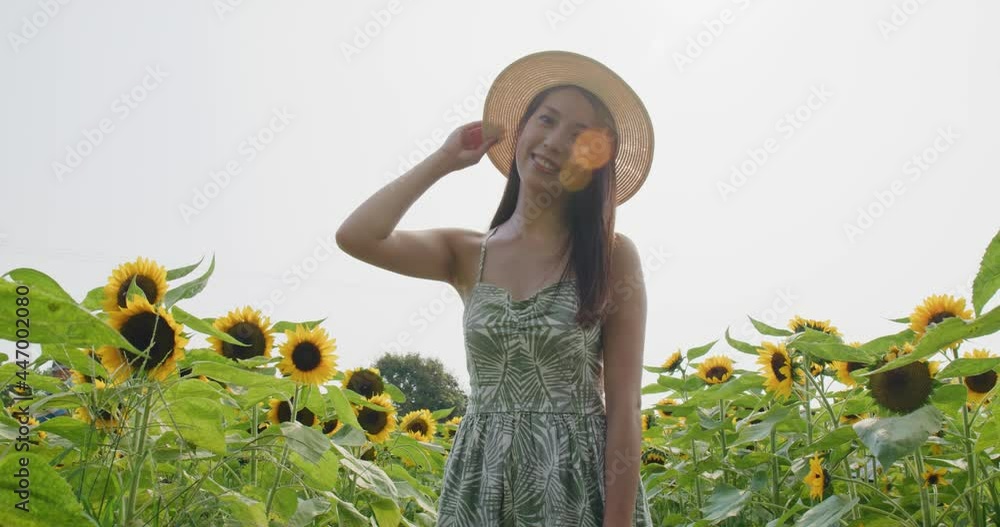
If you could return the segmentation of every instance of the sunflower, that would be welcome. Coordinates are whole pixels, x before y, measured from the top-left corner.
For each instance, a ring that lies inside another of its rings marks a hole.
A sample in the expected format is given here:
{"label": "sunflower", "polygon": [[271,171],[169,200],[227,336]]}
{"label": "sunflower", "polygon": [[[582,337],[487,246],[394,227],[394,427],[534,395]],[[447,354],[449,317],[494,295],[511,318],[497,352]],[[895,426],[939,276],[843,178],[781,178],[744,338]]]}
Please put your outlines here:
{"label": "sunflower", "polygon": [[141,289],[150,303],[154,305],[161,302],[167,290],[166,275],[166,268],[150,259],[138,257],[136,261],[124,263],[119,266],[113,271],[104,288],[104,298],[103,308],[108,314],[127,307],[126,299],[128,290],[133,279],[135,279],[136,286]]}
{"label": "sunflower", "polygon": [[942,486],[947,485],[950,483],[943,478],[947,472],[945,468],[937,469],[927,468],[922,475],[924,482],[924,487],[933,486]]}
{"label": "sunflower", "polygon": [[[95,389],[104,389],[107,385],[107,379],[100,377],[91,377],[79,371],[71,369],[70,374],[73,384],[93,384]],[[91,348],[86,350],[86,354],[93,359],[99,361],[101,357]]]}
{"label": "sunflower", "polygon": [[422,442],[430,442],[433,435],[436,430],[436,423],[430,411],[426,409],[420,409],[408,413],[402,420],[400,424],[400,429],[408,435]]}
{"label": "sunflower", "polygon": [[666,457],[665,453],[658,449],[650,448],[643,451],[641,455],[641,460],[643,464],[657,464],[664,465],[666,462]]}
{"label": "sunflower", "polygon": [[641,413],[641,430],[644,432],[649,430],[656,425],[657,420],[655,414],[647,413]]}
{"label": "sunflower", "polygon": [[849,414],[843,415],[839,418],[840,424],[852,425],[857,422],[868,417],[868,414],[863,413],[861,414]]}
{"label": "sunflower", "polygon": [[719,384],[728,380],[732,375],[734,371],[732,360],[726,356],[715,356],[707,359],[698,366],[697,375],[705,382],[709,384]]}
{"label": "sunflower", "polygon": [[374,446],[371,446],[364,451],[360,456],[359,459],[369,461],[374,461],[376,456],[376,450]]}
{"label": "sunflower", "polygon": [[387,408],[387,410],[379,410],[359,405],[354,408],[360,425],[365,431],[367,439],[375,443],[383,443],[388,437],[390,433],[397,428],[396,408],[387,394],[381,394],[368,398],[368,402]]}
{"label": "sunflower", "polygon": [[672,373],[681,365],[682,359],[682,355],[679,349],[664,361],[661,367]]}
{"label": "sunflower", "polygon": [[351,390],[365,398],[369,398],[384,393],[384,382],[379,369],[373,367],[367,368],[363,367],[359,367],[346,372],[342,382],[344,388]]}
{"label": "sunflower", "polygon": [[797,315],[796,314],[787,326],[795,333],[803,333],[808,328],[835,336],[841,336],[841,334],[836,327],[831,325],[829,320],[822,321],[803,318]]}
{"label": "sunflower", "polygon": [[816,499],[821,499],[830,485],[830,476],[828,472],[822,465],[822,458],[817,453],[810,459],[810,471],[804,479],[804,483],[810,488],[810,497]]}
{"label": "sunflower", "polygon": [[[457,428],[460,424],[462,420],[462,416],[457,416],[447,421],[446,424],[453,425]],[[458,430],[448,427],[448,434],[449,438],[453,438],[457,431]]]}
{"label": "sunflower", "polygon": [[343,423],[336,418],[329,420],[322,423],[322,431],[325,435],[329,436],[333,436],[335,434],[343,427]]}
{"label": "sunflower", "polygon": [[[27,425],[33,430],[41,424],[37,419],[33,417],[29,417],[27,421]],[[39,440],[43,440],[47,437],[47,433],[44,431],[37,431],[37,435]]]}
{"label": "sunflower", "polygon": [[101,409],[96,412],[96,417],[87,407],[83,406],[79,407],[74,410],[73,417],[88,424],[94,424],[97,429],[106,432],[122,433],[122,424],[126,419],[126,415],[123,405],[119,404],[117,412],[112,412],[106,409]]}
{"label": "sunflower", "polygon": [[[990,370],[973,376],[964,377],[963,382],[967,389],[967,399],[969,403],[978,404],[982,402],[997,384],[998,376],[995,370]],[[991,358],[992,354],[984,349],[974,349],[971,353],[967,352],[963,353],[963,358]]]}
{"label": "sunflower", "polygon": [[885,357],[885,361],[891,361],[896,359],[901,356],[909,354],[913,352],[915,348],[912,343],[906,342],[901,346],[895,345],[891,345]]}
{"label": "sunflower", "polygon": [[[657,406],[674,406],[678,405],[678,401],[674,399],[670,398],[664,398],[657,402]],[[665,418],[672,416],[673,411],[663,408],[658,408],[657,410],[660,415]]]}
{"label": "sunflower", "polygon": [[793,363],[783,342],[776,345],[766,341],[762,342],[763,348],[758,348],[759,357],[757,361],[761,366],[765,379],[764,386],[767,391],[772,391],[779,397],[787,399],[791,395],[793,379]]}
{"label": "sunflower", "polygon": [[932,389],[932,380],[929,367],[926,361],[917,361],[895,369],[871,375],[869,379],[869,387],[872,397],[881,407],[894,412],[905,414],[922,407],[929,399]]}
{"label": "sunflower", "polygon": [[290,375],[294,381],[308,384],[321,385],[336,373],[335,362],[336,356],[333,352],[336,348],[335,339],[331,339],[323,327],[317,326],[310,330],[298,324],[294,331],[286,330],[287,342],[279,349],[283,359],[277,366],[286,376]]}
{"label": "sunflower", "polygon": [[[910,316],[910,329],[916,334],[918,338],[924,335],[928,327],[941,322],[947,318],[957,317],[964,320],[971,320],[973,312],[965,308],[965,298],[956,298],[950,295],[932,295],[924,299],[922,304],[916,307]],[[959,341],[951,344],[950,347],[956,347]]]}
{"label": "sunflower", "polygon": [[860,362],[846,361],[832,361],[832,365],[837,375],[837,379],[846,386],[857,386],[857,381],[851,376],[851,372],[864,368],[868,365]]}
{"label": "sunflower", "polygon": [[273,343],[273,332],[271,328],[269,319],[259,311],[248,306],[230,311],[226,316],[215,320],[213,324],[215,328],[248,345],[242,346],[229,343],[213,336],[206,337],[216,352],[225,357],[236,360],[241,360],[259,356],[270,357]]}
{"label": "sunflower", "polygon": [[183,326],[175,321],[172,315],[162,306],[155,307],[144,298],[136,297],[129,300],[125,309],[119,310],[110,314],[110,325],[138,350],[147,350],[148,358],[123,349],[110,346],[102,346],[97,352],[103,365],[115,382],[121,382],[137,369],[147,372],[149,376],[162,381],[176,368],[176,361],[184,358],[184,347],[188,341],[182,334]]}
{"label": "sunflower", "polygon": [[[291,421],[291,406],[289,401],[284,401],[273,399],[269,400],[270,409],[267,415],[269,421],[276,425],[285,422]],[[317,424],[318,420],[314,412],[306,408],[296,409],[296,421],[307,427],[311,427]]]}

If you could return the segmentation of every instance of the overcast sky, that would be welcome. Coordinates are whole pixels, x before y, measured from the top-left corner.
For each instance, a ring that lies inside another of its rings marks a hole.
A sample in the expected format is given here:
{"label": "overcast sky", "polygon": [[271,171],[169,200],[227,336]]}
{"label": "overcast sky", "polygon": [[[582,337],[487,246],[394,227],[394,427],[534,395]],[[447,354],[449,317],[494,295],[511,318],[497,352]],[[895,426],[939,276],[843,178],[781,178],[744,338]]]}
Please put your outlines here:
{"label": "overcast sky", "polygon": [[[105,282],[113,267],[142,255],[174,268],[216,255],[217,269],[205,291],[182,306],[200,316],[219,316],[244,303],[262,307],[274,321],[326,319],[325,326],[337,341],[340,369],[366,365],[384,351],[413,351],[442,359],[467,389],[468,379],[461,326],[462,302],[447,284],[407,277],[363,263],[335,250],[334,231],[361,202],[434,149],[458,125],[480,119],[488,85],[503,67],[527,53],[561,48],[594,57],[619,73],[645,101],[656,130],[652,171],[642,190],[618,210],[617,229],[634,240],[643,255],[648,301],[645,364],[658,365],[670,352],[720,339],[728,326],[734,337],[758,343],[747,314],[783,327],[793,315],[829,320],[851,340],[863,341],[903,329],[888,319],[904,317],[929,294],[971,295],[971,283],[986,245],[1000,226],[1000,187],[996,159],[1000,112],[1000,7],[996,2],[891,0],[834,2],[525,0],[502,2],[329,2],[229,0],[160,2],[23,0],[1,3],[0,168],[5,198],[0,209],[0,272],[27,265],[50,274],[78,299]],[[398,228],[462,227],[484,231],[495,212],[505,180],[486,159],[438,182],[404,216]],[[733,351],[722,341],[715,348],[754,370],[753,357]],[[1000,353],[1000,339],[987,337],[974,343]]]}

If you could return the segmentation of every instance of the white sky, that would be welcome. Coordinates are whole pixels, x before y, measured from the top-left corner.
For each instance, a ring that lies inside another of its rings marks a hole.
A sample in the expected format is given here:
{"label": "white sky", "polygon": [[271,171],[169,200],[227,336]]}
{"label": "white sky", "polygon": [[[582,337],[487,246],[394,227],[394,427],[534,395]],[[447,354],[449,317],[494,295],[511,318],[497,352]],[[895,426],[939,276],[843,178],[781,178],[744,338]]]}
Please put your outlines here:
{"label": "white sky", "polygon": [[[644,255],[648,305],[645,364],[658,365],[671,351],[721,339],[728,325],[737,339],[760,342],[748,329],[747,314],[783,325],[794,315],[830,320],[851,340],[864,340],[903,329],[888,319],[905,316],[928,294],[970,294],[982,252],[1000,224],[996,162],[1000,83],[1000,6],[993,2],[848,1],[844,2],[523,0],[502,3],[444,2],[186,1],[168,2],[55,2],[48,15],[36,0],[0,3],[0,123],[0,175],[5,199],[0,210],[0,272],[27,265],[49,273],[77,298],[104,282],[114,266],[142,255],[177,268],[216,253],[217,269],[204,293],[182,306],[200,316],[218,316],[247,303],[259,306],[276,290],[285,296],[273,309],[272,321],[321,319],[337,341],[340,369],[366,365],[384,350],[399,349],[441,358],[465,387],[468,381],[461,325],[462,303],[448,285],[394,274],[337,252],[296,282],[289,278],[326,241],[354,208],[402,171],[401,159],[420,159],[461,123],[480,119],[488,84],[505,65],[528,53],[561,48],[595,57],[619,73],[643,98],[655,124],[656,146],[651,175],[640,192],[618,210],[618,230],[633,238]],[[453,226],[485,230],[499,202],[504,180],[485,158],[479,165],[444,178],[419,199],[398,225],[403,230]],[[725,196],[717,187],[756,150],[776,145],[761,166]],[[109,131],[61,178],[52,167],[103,124]],[[895,188],[897,193],[860,234],[847,236],[847,226]],[[216,196],[209,187],[229,165],[234,173]],[[727,351],[749,370],[757,365],[720,342],[714,351]],[[244,141],[257,134],[270,143],[256,151]],[[975,342],[1000,353],[999,338]],[[911,158],[923,155],[931,161],[918,171]],[[185,217],[182,207],[204,207]]]}

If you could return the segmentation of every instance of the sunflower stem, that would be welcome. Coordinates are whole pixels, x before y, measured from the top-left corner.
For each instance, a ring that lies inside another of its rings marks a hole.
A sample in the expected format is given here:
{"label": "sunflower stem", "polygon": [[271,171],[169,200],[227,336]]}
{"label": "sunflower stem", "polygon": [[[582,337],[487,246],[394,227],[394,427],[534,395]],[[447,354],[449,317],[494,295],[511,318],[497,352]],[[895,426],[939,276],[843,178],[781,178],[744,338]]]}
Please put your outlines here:
{"label": "sunflower stem", "polygon": [[151,391],[147,391],[142,414],[136,417],[137,424],[141,420],[141,425],[138,429],[136,438],[133,442],[133,452],[137,452],[136,460],[133,466],[132,477],[132,483],[130,488],[128,501],[124,516],[124,525],[130,525],[135,512],[136,496],[138,492],[139,483],[141,479],[141,472],[144,462],[146,433],[148,428],[149,416],[151,412],[153,395]]}
{"label": "sunflower stem", "polygon": [[725,403],[723,399],[719,399],[720,423],[720,427],[719,432],[722,450],[720,458],[723,464],[723,482],[728,484],[728,475],[725,466],[725,459],[727,456],[728,451],[725,433],[726,424],[725,409]]}
{"label": "sunflower stem", "polygon": [[[273,503],[274,496],[282,475],[289,453],[289,445],[288,438],[285,438],[285,443],[283,447],[281,460],[276,469],[275,479],[269,491],[265,511],[265,516],[269,516]],[[297,422],[297,411],[296,406],[298,403],[302,384],[296,383],[295,391],[291,401],[289,402],[290,410],[290,422]]]}
{"label": "sunflower stem", "polygon": [[[975,488],[978,477],[976,456],[972,448],[972,441],[970,429],[971,425],[968,414],[968,408],[967,404],[962,404],[963,431],[963,444],[967,461],[968,487]],[[980,504],[980,492],[978,489],[973,491],[971,498],[971,508],[970,515],[973,527],[982,527]]]}
{"label": "sunflower stem", "polygon": [[772,454],[772,495],[773,502],[776,506],[780,506],[780,476],[778,459],[777,454],[777,449],[776,426],[771,428],[770,437],[770,446]]}
{"label": "sunflower stem", "polygon": [[[251,453],[251,477],[252,483],[256,488],[258,481],[258,454],[255,448]],[[259,433],[259,413],[257,404],[254,404],[252,411],[252,432],[255,438]]]}
{"label": "sunflower stem", "polygon": [[700,511],[702,507],[702,496],[700,480],[700,471],[698,466],[699,462],[695,440],[692,437],[691,441],[693,462],[694,466],[695,491],[697,507]]}
{"label": "sunflower stem", "polygon": [[914,457],[916,468],[916,473],[915,478],[919,486],[920,494],[921,507],[924,527],[933,527],[931,516],[930,505],[926,487],[923,475],[925,472],[922,457],[921,447],[918,447],[914,453]]}

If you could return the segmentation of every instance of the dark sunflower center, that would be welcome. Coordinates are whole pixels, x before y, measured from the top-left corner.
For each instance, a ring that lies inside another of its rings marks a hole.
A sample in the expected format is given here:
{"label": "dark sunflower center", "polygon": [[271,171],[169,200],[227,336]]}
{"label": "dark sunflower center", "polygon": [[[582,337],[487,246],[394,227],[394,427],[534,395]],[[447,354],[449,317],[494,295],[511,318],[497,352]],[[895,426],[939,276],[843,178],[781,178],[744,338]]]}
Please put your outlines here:
{"label": "dark sunflower center", "polygon": [[150,278],[143,275],[134,275],[128,277],[121,285],[118,292],[117,297],[118,304],[120,308],[127,308],[127,292],[134,277],[137,288],[142,290],[147,300],[151,303],[156,302],[157,291],[156,282]]}
{"label": "dark sunflower center", "polygon": [[915,362],[890,371],[874,375],[870,378],[872,397],[883,407],[894,411],[907,413],[921,407],[927,400],[932,390],[932,382],[927,362]]}
{"label": "dark sunflower center", "polygon": [[[315,421],[315,414],[307,408],[303,408],[296,412],[296,420],[300,423],[306,426],[312,426]],[[291,407],[288,401],[283,401],[279,403],[277,413],[279,422],[288,422],[291,418]]]}
{"label": "dark sunflower center", "polygon": [[98,413],[98,417],[103,420],[112,420],[114,417],[111,412],[105,409],[101,409],[96,413]]}
{"label": "dark sunflower center", "polygon": [[706,371],[706,378],[722,380],[728,372],[728,368],[721,366],[715,366]]}
{"label": "dark sunflower center", "polygon": [[780,382],[788,378],[781,370],[787,365],[787,361],[784,355],[779,353],[774,353],[771,357],[770,364],[776,380]]}
{"label": "dark sunflower center", "polygon": [[303,372],[313,371],[321,362],[321,354],[319,349],[314,343],[306,341],[296,345],[292,353],[292,362],[296,369]]}
{"label": "dark sunflower center", "polygon": [[149,370],[161,365],[174,351],[175,337],[173,329],[157,314],[150,312],[143,312],[130,317],[123,325],[120,332],[125,339],[139,350],[148,350],[149,358],[142,357],[126,350],[121,349],[131,366]]}
{"label": "dark sunflower center", "polygon": [[352,375],[347,387],[349,389],[367,398],[384,393],[384,384],[381,378],[373,372],[367,370],[363,370]]}
{"label": "dark sunflower center", "polygon": [[927,483],[931,485],[937,485],[939,481],[939,476],[936,474],[930,474],[927,479]]}
{"label": "dark sunflower center", "polygon": [[407,431],[414,432],[422,434],[426,434],[428,431],[428,427],[426,422],[421,419],[413,422],[408,425]]}
{"label": "dark sunflower center", "polygon": [[928,321],[928,325],[933,324],[941,323],[944,319],[954,317],[954,314],[946,311],[935,314]]}
{"label": "dark sunflower center", "polygon": [[829,487],[831,483],[830,478],[831,480],[830,475],[827,469],[823,468],[822,470],[823,486],[824,491]]}
{"label": "dark sunflower center", "polygon": [[323,430],[322,430],[324,434],[328,434],[336,428],[338,424],[338,419],[334,419],[325,422],[323,426]]}
{"label": "dark sunflower center", "polygon": [[265,351],[266,339],[262,330],[256,325],[250,322],[238,322],[227,331],[227,334],[242,342],[250,345],[247,346],[240,346],[224,342],[222,347],[224,356],[231,359],[239,359],[241,360],[264,355]]}
{"label": "dark sunflower center", "polygon": [[997,382],[998,376],[995,371],[989,371],[973,376],[966,377],[964,381],[969,390],[981,394],[986,393],[993,389]]}
{"label": "dark sunflower center", "polygon": [[849,373],[862,368],[864,367],[864,364],[859,362],[847,362],[846,369],[847,372]]}
{"label": "dark sunflower center", "polygon": [[358,418],[358,422],[367,433],[372,434],[377,434],[383,430],[387,423],[387,414],[384,412],[365,407],[359,411]]}

